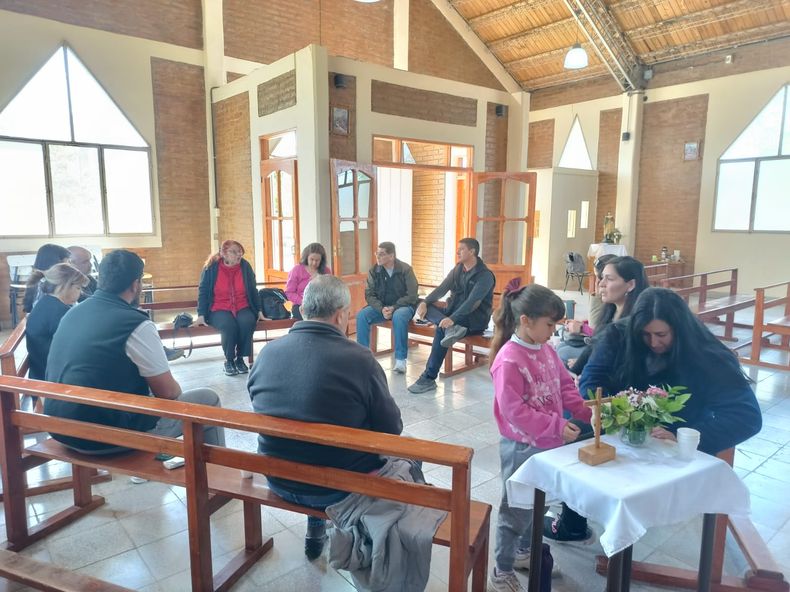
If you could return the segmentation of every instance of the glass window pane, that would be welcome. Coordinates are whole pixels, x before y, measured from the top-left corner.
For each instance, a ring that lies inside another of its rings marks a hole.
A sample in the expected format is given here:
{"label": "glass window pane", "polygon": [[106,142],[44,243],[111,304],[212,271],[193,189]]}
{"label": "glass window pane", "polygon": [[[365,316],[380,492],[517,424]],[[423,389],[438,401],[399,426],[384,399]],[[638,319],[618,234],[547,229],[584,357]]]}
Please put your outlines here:
{"label": "glass window pane", "polygon": [[524,265],[526,258],[526,241],[527,223],[520,221],[510,221],[504,223],[503,254],[503,264],[510,265]]}
{"label": "glass window pane", "polygon": [[527,216],[527,196],[528,184],[512,180],[506,180],[505,191],[505,201],[504,214],[506,218],[523,218]]}
{"label": "glass window pane", "polygon": [[343,221],[339,223],[340,245],[340,270],[332,270],[338,275],[351,274],[356,273],[358,268],[356,264],[355,243],[355,226],[353,222],[349,221]]}
{"label": "glass window pane", "polygon": [[567,217],[567,238],[575,238],[576,234],[576,226],[577,210],[568,210]]}
{"label": "glass window pane", "polygon": [[280,186],[281,194],[282,216],[289,218],[293,217],[293,203],[294,199],[293,190],[293,182],[292,175],[281,170],[280,174],[281,188]]}
{"label": "glass window pane", "polygon": [[69,81],[75,140],[83,142],[143,147],[147,147],[147,143],[132,125],[125,115],[71,50],[67,50],[69,73]]}
{"label": "glass window pane", "polygon": [[272,269],[281,270],[281,262],[280,253],[281,243],[280,224],[279,220],[270,220],[271,241],[270,241],[272,256],[271,255],[272,265]]}
{"label": "glass window pane", "polygon": [[102,209],[98,154],[98,149],[72,146],[50,145],[49,150],[54,214],[55,234],[103,234],[104,230]]}
{"label": "glass window pane", "polygon": [[484,261],[488,264],[495,264],[499,262],[500,223],[495,221],[478,221],[476,227],[476,237],[481,246],[481,255]]}
{"label": "glass window pane", "polygon": [[376,248],[373,239],[373,225],[361,222],[359,225],[358,236],[359,270],[361,272],[369,269],[374,263],[373,259]]}
{"label": "glass window pane", "polygon": [[280,135],[269,138],[269,158],[279,158],[296,157],[296,136],[294,131],[290,131]]}
{"label": "glass window pane", "polygon": [[579,120],[577,115],[575,119],[559,162],[559,167],[592,170],[592,166],[591,161]]}
{"label": "glass window pane", "polygon": [[786,86],[785,91],[784,126],[782,137],[782,148],[781,155],[790,155],[790,86]]}
{"label": "glass window pane", "polygon": [[714,230],[749,230],[749,225],[754,169],[754,161],[733,163],[720,163],[717,186],[716,205],[714,224]]}
{"label": "glass window pane", "polygon": [[17,142],[0,141],[0,219],[0,236],[49,235],[49,228],[47,210],[43,149],[42,145]]}
{"label": "glass window pane", "polygon": [[63,48],[59,48],[45,64],[0,113],[0,135],[28,138],[64,141],[71,141],[67,92]]}
{"label": "glass window pane", "polygon": [[790,159],[761,161],[759,167],[757,193],[755,207],[754,230],[771,231],[790,231],[790,199],[788,199],[788,187],[790,187]]}
{"label": "glass window pane", "polygon": [[500,216],[500,211],[502,179],[494,179],[484,182],[478,186],[478,193],[477,214],[479,218],[496,217]]}
{"label": "glass window pane", "polygon": [[750,158],[764,156],[775,156],[779,154],[779,135],[781,124],[782,111],[784,107],[784,89],[775,95],[757,116],[735,140],[720,158],[725,159]]}
{"label": "glass window pane", "polygon": [[107,195],[107,212],[109,233],[138,234],[149,234],[153,232],[152,200],[151,191],[149,156],[147,152],[115,149],[104,149],[105,179]]}
{"label": "glass window pane", "polygon": [[371,194],[371,178],[363,172],[357,172],[358,184],[358,209],[360,218],[367,218],[371,216],[370,208]]}
{"label": "glass window pane", "polygon": [[579,225],[581,229],[587,229],[589,226],[589,201],[582,201],[580,209],[580,223]]}
{"label": "glass window pane", "polygon": [[345,172],[343,172],[338,175],[338,192],[339,214],[340,218],[350,218],[354,216],[354,200],[353,177]]}
{"label": "glass window pane", "polygon": [[275,171],[270,173],[267,178],[269,182],[269,199],[270,215],[273,217],[280,217],[279,198],[279,185],[278,183],[279,171]]}
{"label": "glass window pane", "polygon": [[373,143],[373,156],[374,162],[382,162],[386,163],[393,162],[399,162],[397,151],[397,144],[395,140],[384,138],[374,138]]}
{"label": "glass window pane", "polygon": [[283,254],[282,271],[290,271],[294,264],[294,255],[296,251],[293,220],[284,220],[282,223],[282,252]]}

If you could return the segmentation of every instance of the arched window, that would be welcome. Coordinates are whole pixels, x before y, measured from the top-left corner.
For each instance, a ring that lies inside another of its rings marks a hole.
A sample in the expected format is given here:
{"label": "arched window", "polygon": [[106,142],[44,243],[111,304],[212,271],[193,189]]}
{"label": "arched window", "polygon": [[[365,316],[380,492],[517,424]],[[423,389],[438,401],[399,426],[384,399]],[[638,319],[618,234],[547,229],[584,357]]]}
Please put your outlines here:
{"label": "arched window", "polygon": [[150,234],[154,231],[150,165],[150,147],[112,99],[68,46],[61,46],[0,113],[0,237],[102,236],[107,235]]}
{"label": "arched window", "polygon": [[714,230],[725,231],[783,232],[790,231],[790,130],[790,85],[785,85],[768,103],[719,158],[718,164],[714,218]]}

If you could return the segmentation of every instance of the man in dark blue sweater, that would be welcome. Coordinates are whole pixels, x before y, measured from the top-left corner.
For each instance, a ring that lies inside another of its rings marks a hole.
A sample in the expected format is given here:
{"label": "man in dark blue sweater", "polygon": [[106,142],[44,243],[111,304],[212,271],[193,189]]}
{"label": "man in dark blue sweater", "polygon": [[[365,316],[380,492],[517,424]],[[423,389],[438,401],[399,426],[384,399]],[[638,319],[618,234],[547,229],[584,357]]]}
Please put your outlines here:
{"label": "man in dark blue sweater", "polygon": [[[305,321],[297,322],[287,335],[268,344],[255,361],[248,384],[253,410],[258,413],[309,422],[331,424],[398,435],[403,431],[400,410],[389,392],[385,374],[369,350],[348,339],[345,334],[349,316],[350,292],[341,280],[331,275],[319,275],[306,286],[301,309]],[[338,468],[364,473],[376,472],[385,462],[379,455],[319,445],[302,441],[259,435],[259,453],[288,460]],[[287,501],[322,509],[341,500],[349,493],[280,478],[268,477],[270,487]],[[321,554],[325,538],[324,520],[308,517],[308,529],[305,544],[305,554],[312,560]]]}

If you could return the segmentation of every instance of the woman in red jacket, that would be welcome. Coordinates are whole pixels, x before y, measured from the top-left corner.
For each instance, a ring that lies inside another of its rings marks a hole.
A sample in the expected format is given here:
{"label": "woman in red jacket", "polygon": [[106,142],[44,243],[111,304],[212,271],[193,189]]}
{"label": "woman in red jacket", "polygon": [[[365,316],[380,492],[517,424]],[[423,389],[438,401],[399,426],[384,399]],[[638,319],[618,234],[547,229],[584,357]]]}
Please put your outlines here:
{"label": "woman in red jacket", "polygon": [[255,275],[251,266],[243,257],[245,251],[242,245],[234,240],[227,240],[222,243],[220,251],[209,256],[202,271],[198,291],[198,312],[197,325],[208,324],[220,330],[222,346],[225,356],[224,373],[229,376],[249,372],[243,358],[250,355],[252,347],[252,338],[257,320],[265,318],[259,308]]}

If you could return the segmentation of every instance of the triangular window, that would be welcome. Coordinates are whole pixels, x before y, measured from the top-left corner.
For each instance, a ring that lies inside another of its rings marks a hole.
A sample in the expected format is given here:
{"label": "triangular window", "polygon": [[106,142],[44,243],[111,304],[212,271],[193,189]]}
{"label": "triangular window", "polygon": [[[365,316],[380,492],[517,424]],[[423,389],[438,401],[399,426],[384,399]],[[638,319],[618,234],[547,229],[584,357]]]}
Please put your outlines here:
{"label": "triangular window", "polygon": [[0,236],[97,236],[113,234],[149,234],[153,232],[150,174],[150,152],[148,144],[113,100],[70,48],[61,46],[0,112],[0,206],[4,214],[0,222]]}
{"label": "triangular window", "polygon": [[780,232],[790,231],[790,202],[787,198],[786,188],[790,183],[790,88],[787,84],[776,93],[766,105],[723,153],[718,163],[716,195],[716,205],[714,213],[714,230]]}
{"label": "triangular window", "polygon": [[578,116],[576,116],[559,162],[559,167],[580,169],[587,170],[592,170],[592,164]]}

